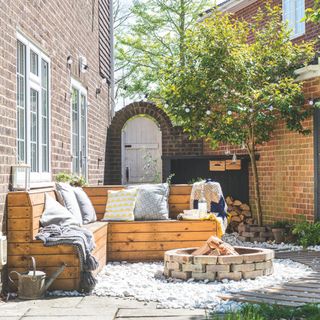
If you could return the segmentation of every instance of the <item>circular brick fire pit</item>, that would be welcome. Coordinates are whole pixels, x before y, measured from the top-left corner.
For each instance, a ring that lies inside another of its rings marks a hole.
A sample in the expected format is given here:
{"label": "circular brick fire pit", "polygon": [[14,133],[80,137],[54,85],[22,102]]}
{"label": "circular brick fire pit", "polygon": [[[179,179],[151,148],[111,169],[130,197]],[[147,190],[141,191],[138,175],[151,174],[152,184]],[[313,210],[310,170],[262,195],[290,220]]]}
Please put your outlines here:
{"label": "circular brick fire pit", "polygon": [[251,279],[255,279],[256,277],[270,275],[273,273],[273,265],[274,251],[267,249],[238,247],[234,247],[239,254],[238,256],[218,256],[202,255],[194,256],[190,254],[198,248],[191,248],[171,250],[165,253],[164,264],[164,275],[168,278],[175,278],[185,280],[192,278],[196,280],[208,280],[210,281],[227,279],[232,280]]}

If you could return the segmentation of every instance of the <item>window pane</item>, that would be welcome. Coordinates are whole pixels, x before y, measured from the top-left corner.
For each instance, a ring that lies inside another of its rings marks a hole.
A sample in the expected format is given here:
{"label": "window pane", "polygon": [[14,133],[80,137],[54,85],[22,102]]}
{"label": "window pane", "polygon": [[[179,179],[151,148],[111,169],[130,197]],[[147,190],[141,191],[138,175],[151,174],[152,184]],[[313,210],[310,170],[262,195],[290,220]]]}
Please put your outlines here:
{"label": "window pane", "polygon": [[80,169],[79,162],[79,155],[80,151],[79,144],[79,91],[73,88],[72,93],[72,153],[73,157],[72,164],[73,173],[79,174]]}
{"label": "window pane", "polygon": [[44,89],[48,89],[48,63],[44,60],[42,59],[41,63],[42,71],[42,76],[41,78],[42,86]]}
{"label": "window pane", "polygon": [[292,35],[294,34],[295,30],[295,0],[287,0],[283,1],[283,20],[288,22],[288,28],[292,31]]}
{"label": "window pane", "polygon": [[305,14],[305,1],[303,0],[296,0],[296,10],[295,14],[296,18],[295,25],[295,34],[300,35],[304,33],[305,31],[305,22],[300,21],[303,19],[303,18]]}
{"label": "window pane", "polygon": [[86,177],[86,171],[87,161],[86,148],[87,144],[86,137],[87,133],[86,132],[87,127],[86,108],[86,97],[85,95],[81,95],[81,156],[82,158],[80,162],[81,164],[81,175],[85,177]]}
{"label": "window pane", "polygon": [[17,98],[16,96],[17,102],[17,153],[18,161],[22,162],[26,162],[25,136],[26,112],[26,105],[25,96],[26,84],[25,86],[26,78],[25,62],[26,56],[26,46],[19,41],[17,43]]}
{"label": "window pane", "polygon": [[30,72],[36,75],[38,75],[38,55],[34,52],[31,50],[30,51]]}
{"label": "window pane", "polygon": [[49,172],[49,108],[48,85],[48,63],[42,59],[41,62],[41,87],[42,85],[41,94],[42,99],[41,104],[42,104],[41,111],[42,131],[41,135],[42,155],[42,172]]}
{"label": "window pane", "polygon": [[37,113],[38,115],[38,100],[39,96],[38,91],[34,90],[35,89],[30,89],[30,134],[31,164],[31,171],[34,172],[39,172],[38,157],[39,159],[38,148],[39,143],[38,138],[38,132],[39,128],[38,119]]}

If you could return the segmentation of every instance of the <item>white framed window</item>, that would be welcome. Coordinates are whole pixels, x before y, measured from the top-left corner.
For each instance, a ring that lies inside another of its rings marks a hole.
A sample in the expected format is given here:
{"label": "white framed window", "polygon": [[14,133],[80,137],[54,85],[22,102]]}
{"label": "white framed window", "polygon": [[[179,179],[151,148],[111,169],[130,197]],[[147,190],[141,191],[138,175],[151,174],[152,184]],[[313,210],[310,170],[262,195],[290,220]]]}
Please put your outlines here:
{"label": "white framed window", "polygon": [[88,166],[88,161],[87,130],[87,91],[81,84],[81,83],[71,78],[71,139],[72,161],[72,173],[87,178]]}
{"label": "white framed window", "polygon": [[291,39],[296,38],[305,34],[305,22],[301,21],[305,15],[305,0],[283,0],[283,21],[288,21],[288,26],[291,31],[292,29]]}
{"label": "white framed window", "polygon": [[18,32],[17,37],[17,161],[30,164],[31,168],[31,187],[38,187],[51,181],[50,154],[50,143],[49,139],[50,133],[50,59],[38,48]]}

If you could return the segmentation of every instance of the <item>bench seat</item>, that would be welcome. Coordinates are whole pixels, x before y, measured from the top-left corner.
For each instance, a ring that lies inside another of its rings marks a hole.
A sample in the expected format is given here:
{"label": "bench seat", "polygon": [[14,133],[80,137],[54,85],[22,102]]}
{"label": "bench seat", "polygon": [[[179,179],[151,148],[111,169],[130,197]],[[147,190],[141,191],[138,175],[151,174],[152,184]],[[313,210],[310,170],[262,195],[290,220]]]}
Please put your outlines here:
{"label": "bench seat", "polygon": [[[99,267],[94,274],[98,273],[108,261],[132,261],[136,262],[162,260],[165,251],[177,248],[199,246],[210,236],[218,234],[216,222],[210,221],[181,221],[175,220],[178,213],[189,208],[191,185],[177,185],[170,188],[169,206],[171,220],[153,221],[111,222],[103,222],[99,221],[83,226],[93,233],[96,244],[93,254],[99,262]],[[45,247],[41,241],[35,240],[35,236],[40,228],[39,221],[44,209],[44,201],[46,192],[55,197],[55,192],[52,188],[32,190],[28,192],[9,192],[7,197],[8,211],[7,227],[8,247],[8,272],[15,270],[19,272],[24,272],[28,270],[29,261],[27,256],[31,255],[35,257],[37,264],[37,269],[46,272],[49,276],[63,263],[67,264],[65,270],[53,283],[49,290],[59,289],[64,290],[78,290],[80,282],[80,262],[75,249],[72,245],[62,245],[51,247]],[[101,186],[99,187],[84,187],[85,191],[94,205],[98,220],[102,220],[107,200],[107,190],[119,190],[124,186]],[[11,286],[11,290],[15,289]]]}

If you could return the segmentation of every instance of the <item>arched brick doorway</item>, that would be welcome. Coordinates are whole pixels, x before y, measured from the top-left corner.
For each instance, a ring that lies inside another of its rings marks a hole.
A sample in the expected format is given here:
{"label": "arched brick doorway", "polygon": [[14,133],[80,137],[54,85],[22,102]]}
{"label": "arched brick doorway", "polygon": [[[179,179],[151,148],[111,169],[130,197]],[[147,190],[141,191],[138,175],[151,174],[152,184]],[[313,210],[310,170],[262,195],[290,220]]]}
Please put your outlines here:
{"label": "arched brick doorway", "polygon": [[116,113],[108,130],[106,154],[105,177],[104,184],[121,184],[122,172],[122,162],[121,149],[122,129],[129,120],[140,115],[145,115],[154,119],[156,123],[158,123],[161,130],[162,136],[162,180],[165,180],[170,173],[170,158],[182,156],[202,156],[203,145],[202,141],[190,141],[187,134],[184,133],[180,127],[174,127],[171,122],[167,114],[161,109],[151,102],[145,102],[141,101],[132,103],[120,110]]}

